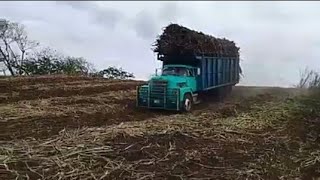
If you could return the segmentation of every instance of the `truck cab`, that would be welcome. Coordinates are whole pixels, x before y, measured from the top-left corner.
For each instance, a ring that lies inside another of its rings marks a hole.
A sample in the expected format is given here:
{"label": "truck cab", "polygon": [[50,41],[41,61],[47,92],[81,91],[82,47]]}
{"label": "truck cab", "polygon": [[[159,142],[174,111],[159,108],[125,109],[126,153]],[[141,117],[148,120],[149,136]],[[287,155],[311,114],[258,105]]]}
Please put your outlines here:
{"label": "truck cab", "polygon": [[147,84],[138,87],[137,92],[137,106],[149,108],[154,109],[165,109],[169,110],[186,111],[190,111],[195,100],[197,90],[198,90],[197,84],[198,68],[193,66],[177,64],[172,64],[168,65],[163,65],[161,74],[157,74],[149,80]]}

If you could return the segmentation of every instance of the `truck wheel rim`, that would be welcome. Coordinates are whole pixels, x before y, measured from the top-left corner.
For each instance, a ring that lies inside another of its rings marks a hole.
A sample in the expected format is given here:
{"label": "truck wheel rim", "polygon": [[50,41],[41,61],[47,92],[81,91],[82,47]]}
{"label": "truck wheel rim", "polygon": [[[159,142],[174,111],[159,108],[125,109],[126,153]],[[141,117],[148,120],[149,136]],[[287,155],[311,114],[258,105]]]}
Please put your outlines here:
{"label": "truck wheel rim", "polygon": [[185,108],[188,112],[191,108],[191,103],[189,99],[186,99],[185,102]]}

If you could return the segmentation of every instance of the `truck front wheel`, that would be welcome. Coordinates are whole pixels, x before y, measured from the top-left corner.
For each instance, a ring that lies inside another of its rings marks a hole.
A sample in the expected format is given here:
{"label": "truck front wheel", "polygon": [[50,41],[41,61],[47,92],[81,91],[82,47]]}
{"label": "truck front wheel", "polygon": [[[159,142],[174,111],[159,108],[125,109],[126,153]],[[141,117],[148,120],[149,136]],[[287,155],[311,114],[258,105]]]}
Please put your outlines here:
{"label": "truck front wheel", "polygon": [[183,107],[183,111],[188,112],[190,112],[192,109],[193,104],[193,100],[190,94],[185,94],[184,96]]}

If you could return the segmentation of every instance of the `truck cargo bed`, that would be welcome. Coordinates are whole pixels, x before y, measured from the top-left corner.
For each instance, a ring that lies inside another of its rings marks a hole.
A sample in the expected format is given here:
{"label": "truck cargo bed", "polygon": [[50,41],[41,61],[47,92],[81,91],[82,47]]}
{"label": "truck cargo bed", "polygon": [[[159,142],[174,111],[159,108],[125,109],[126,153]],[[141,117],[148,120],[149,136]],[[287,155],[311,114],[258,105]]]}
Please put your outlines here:
{"label": "truck cargo bed", "polygon": [[196,57],[199,61],[201,74],[197,78],[198,84],[199,90],[207,90],[212,89],[218,87],[229,85],[234,85],[238,83],[239,81],[240,68],[239,64],[239,60],[238,58],[226,57],[222,57],[202,56],[198,56]]}
{"label": "truck cargo bed", "polygon": [[183,56],[179,55],[175,56],[172,55],[168,56],[158,56],[159,60],[163,61],[163,65],[176,64],[190,65],[200,68],[200,74],[196,76],[197,82],[197,87],[198,87],[197,91],[204,91],[219,87],[237,84],[239,82],[241,71],[238,57],[220,57],[211,53],[210,55],[189,55]]}

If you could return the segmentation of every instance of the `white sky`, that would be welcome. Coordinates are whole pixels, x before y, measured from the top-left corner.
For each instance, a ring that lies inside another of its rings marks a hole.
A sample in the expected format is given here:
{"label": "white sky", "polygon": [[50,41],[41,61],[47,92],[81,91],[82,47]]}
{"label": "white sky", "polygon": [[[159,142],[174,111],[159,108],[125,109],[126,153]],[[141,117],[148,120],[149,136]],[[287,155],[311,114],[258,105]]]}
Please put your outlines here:
{"label": "white sky", "polygon": [[319,59],[320,55],[320,26],[318,22],[320,18],[320,2],[256,2],[252,1],[246,2],[126,2],[91,2],[52,2],[19,2],[1,1],[0,6],[0,17],[25,24],[31,38],[39,41],[44,46],[48,46],[61,51],[68,55],[77,56],[83,56],[95,65],[98,70],[111,65],[121,66],[126,70],[134,73],[138,79],[147,79],[159,65],[152,50],[151,46],[164,27],[171,22],[178,23],[196,30],[219,37],[225,37],[236,42],[241,49],[241,63],[244,73],[244,78],[241,83],[247,85],[290,86],[298,82],[300,70],[309,67],[318,70],[320,63]]}

